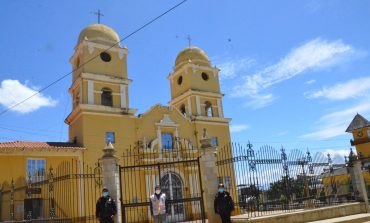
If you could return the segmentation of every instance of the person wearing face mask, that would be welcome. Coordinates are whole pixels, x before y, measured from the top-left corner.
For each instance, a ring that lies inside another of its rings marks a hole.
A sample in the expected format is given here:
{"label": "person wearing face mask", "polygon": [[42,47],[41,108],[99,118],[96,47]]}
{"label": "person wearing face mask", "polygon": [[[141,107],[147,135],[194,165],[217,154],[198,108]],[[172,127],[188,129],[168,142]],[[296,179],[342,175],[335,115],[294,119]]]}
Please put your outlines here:
{"label": "person wearing face mask", "polygon": [[154,223],[165,223],[166,221],[166,212],[167,208],[166,199],[166,195],[163,193],[161,191],[160,185],[156,185],[155,188],[155,193],[150,196],[150,207],[151,213],[153,217],[154,221]]}
{"label": "person wearing face mask", "polygon": [[215,213],[219,214],[222,220],[222,223],[231,223],[231,213],[234,209],[234,203],[229,193],[230,192],[225,191],[224,185],[221,182],[218,187],[218,192],[216,195],[214,202],[214,207]]}
{"label": "person wearing face mask", "polygon": [[100,197],[96,204],[96,216],[98,219],[100,223],[113,223],[114,221],[114,216],[116,215],[117,211],[116,205],[114,200],[109,196],[109,190],[106,188],[105,187],[102,191],[102,197]]}

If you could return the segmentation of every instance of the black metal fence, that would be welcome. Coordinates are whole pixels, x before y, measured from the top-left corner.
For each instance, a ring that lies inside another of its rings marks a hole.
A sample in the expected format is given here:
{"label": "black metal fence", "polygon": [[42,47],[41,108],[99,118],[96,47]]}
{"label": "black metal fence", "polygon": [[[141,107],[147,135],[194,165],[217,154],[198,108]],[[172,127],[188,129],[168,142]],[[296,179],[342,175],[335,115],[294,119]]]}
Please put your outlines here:
{"label": "black metal fence", "polygon": [[51,167],[45,172],[38,174],[37,178],[30,175],[25,178],[21,177],[17,179],[13,179],[9,182],[3,182],[0,193],[0,222],[25,222],[97,222],[95,216],[95,204],[100,195],[102,182],[101,169],[99,165],[93,166],[84,165],[82,162],[75,160],[70,161],[62,162],[59,166],[54,169]]}
{"label": "black metal fence", "polygon": [[154,194],[155,185],[160,185],[163,193],[166,193],[167,211],[166,222],[182,222],[186,221],[199,222],[204,222],[205,217],[204,214],[200,168],[199,164],[198,151],[189,147],[177,147],[169,148],[167,146],[160,151],[153,151],[149,149],[145,149],[135,148],[125,151],[122,158],[122,164],[120,167],[122,214],[122,221],[125,223],[131,223],[135,222],[139,223],[153,222],[150,207],[150,196]]}
{"label": "black metal fence", "polygon": [[223,183],[234,199],[237,208],[234,214],[245,214],[251,217],[278,213],[283,212],[294,211],[305,208],[314,208],[346,202],[350,202],[356,200],[356,194],[353,190],[351,179],[344,157],[336,156],[333,157],[329,154],[317,153],[313,155],[308,151],[293,150],[288,153],[284,148],[277,150],[269,146],[264,146],[257,150],[254,150],[252,144],[248,143],[247,145],[237,144],[231,144],[218,149],[217,162],[219,181]]}

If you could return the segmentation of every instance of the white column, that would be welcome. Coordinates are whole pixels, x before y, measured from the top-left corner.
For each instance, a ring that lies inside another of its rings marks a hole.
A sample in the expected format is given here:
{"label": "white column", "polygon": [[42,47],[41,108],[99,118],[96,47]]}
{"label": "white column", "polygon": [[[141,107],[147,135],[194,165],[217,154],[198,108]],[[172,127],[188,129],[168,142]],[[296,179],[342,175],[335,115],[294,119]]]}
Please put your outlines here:
{"label": "white column", "polygon": [[125,85],[121,84],[120,86],[120,90],[121,104],[121,108],[127,108],[126,91],[127,93],[127,85]]}
{"label": "white column", "polygon": [[193,115],[192,114],[192,109],[190,97],[188,97],[187,100],[188,106],[189,116]]}
{"label": "white column", "polygon": [[158,150],[159,158],[162,158],[162,143],[161,130],[159,126],[157,129],[158,146]]}
{"label": "white column", "polygon": [[218,113],[219,117],[223,117],[222,107],[221,100],[222,99],[217,99],[217,101]]}
{"label": "white column", "polygon": [[199,96],[196,96],[196,101],[197,111],[197,115],[200,116],[201,114],[200,98]]}
{"label": "white column", "polygon": [[94,104],[94,81],[92,80],[88,80],[88,104]]}
{"label": "white column", "polygon": [[177,140],[175,140],[177,152],[177,158],[181,158],[181,154],[179,150],[180,145],[179,141],[180,141],[179,137],[178,128],[176,127],[175,131],[174,135],[175,133],[175,139]]}
{"label": "white column", "polygon": [[83,90],[82,85],[82,81],[80,81],[79,90],[79,95],[80,99],[79,97],[79,103],[82,104],[83,100],[82,102],[83,96],[83,92],[82,88]]}

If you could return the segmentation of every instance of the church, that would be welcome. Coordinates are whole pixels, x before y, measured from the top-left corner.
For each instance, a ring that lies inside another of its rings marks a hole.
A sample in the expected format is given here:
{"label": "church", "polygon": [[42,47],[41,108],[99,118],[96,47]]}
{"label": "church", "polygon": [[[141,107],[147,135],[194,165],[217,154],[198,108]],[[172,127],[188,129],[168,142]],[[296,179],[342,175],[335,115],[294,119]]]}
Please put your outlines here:
{"label": "church", "polygon": [[[53,164],[55,165],[66,157],[78,158],[86,163],[96,163],[102,154],[102,150],[108,142],[112,143],[117,151],[117,155],[121,154],[124,150],[139,144],[141,149],[156,152],[160,155],[161,151],[174,149],[180,143],[187,148],[199,148],[203,129],[207,129],[208,134],[213,137],[214,146],[221,146],[230,143],[229,118],[224,117],[222,101],[223,94],[221,93],[217,67],[213,66],[205,52],[201,49],[196,47],[188,47],[180,51],[175,60],[173,70],[167,77],[171,90],[171,99],[168,105],[155,104],[144,113],[136,115],[137,110],[130,106],[129,88],[132,81],[128,75],[127,69],[128,49],[119,45],[120,39],[118,34],[111,28],[102,24],[92,24],[81,31],[74,49],[74,53],[70,59],[73,71],[72,82],[68,90],[72,99],[72,110],[65,121],[69,128],[69,142],[33,142],[21,141],[0,143],[0,163],[7,166],[15,165],[8,174],[0,177],[5,180],[12,175],[23,175],[27,172],[33,172],[37,169],[44,169]],[[7,160],[18,160],[9,164]],[[31,165],[35,167],[27,167],[27,163]],[[21,167],[20,172],[16,171]]]}
{"label": "church", "polygon": [[[217,147],[229,144],[231,139],[229,125],[231,119],[224,117],[219,77],[219,69],[212,65],[206,53],[200,48],[189,46],[180,51],[176,57],[173,69],[167,77],[171,92],[170,101],[168,105],[155,104],[144,113],[137,115],[137,109],[130,107],[130,101],[129,88],[132,81],[129,77],[127,66],[128,54],[128,48],[120,46],[120,36],[111,28],[102,24],[92,24],[83,29],[80,33],[73,54],[70,59],[73,71],[72,82],[68,91],[72,99],[72,110],[65,119],[65,123],[69,126],[69,142],[40,142],[18,141],[0,143],[0,168],[9,170],[0,172],[0,180],[7,183],[10,192],[10,181],[20,182],[29,179],[33,182],[42,182],[48,179],[48,171],[51,167],[55,168],[73,159],[92,166],[99,161],[103,154],[103,150],[109,143],[114,146],[118,158],[130,150],[145,154],[155,154],[155,160],[165,159],[165,154],[172,151],[181,151],[175,154],[178,160],[199,156],[200,143],[203,131],[207,131],[208,135],[212,138],[212,146]],[[188,170],[177,173],[171,173],[162,177],[171,180],[176,179],[184,185],[196,175]],[[148,177],[137,177],[137,181],[145,181],[146,191],[140,199],[144,199],[153,190],[154,182],[148,183]],[[23,205],[21,201],[18,206],[13,204],[9,213],[23,218]],[[232,176],[225,176],[220,181],[230,185]],[[193,188],[185,188],[195,193]],[[135,164],[136,160],[132,159],[130,163]],[[169,184],[176,185],[175,181]]]}

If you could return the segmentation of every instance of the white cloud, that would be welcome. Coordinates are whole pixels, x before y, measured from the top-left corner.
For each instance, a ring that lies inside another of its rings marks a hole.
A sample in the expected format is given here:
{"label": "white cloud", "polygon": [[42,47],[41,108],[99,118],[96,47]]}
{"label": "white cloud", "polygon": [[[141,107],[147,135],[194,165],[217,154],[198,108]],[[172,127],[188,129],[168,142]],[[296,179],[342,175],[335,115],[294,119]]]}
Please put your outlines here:
{"label": "white cloud", "polygon": [[231,60],[224,62],[220,63],[218,66],[220,70],[220,79],[223,80],[229,79],[233,79],[238,76],[240,76],[243,71],[244,73],[246,69],[248,69],[254,65],[255,65],[256,61],[254,59],[248,58],[243,58],[235,60]]}
{"label": "white cloud", "polygon": [[257,109],[265,107],[273,102],[277,97],[271,94],[264,94],[266,95],[258,94],[254,94],[256,95],[251,95],[249,96],[249,100],[245,105],[252,108]]}
{"label": "white cloud", "polygon": [[318,98],[325,98],[331,100],[343,100],[351,98],[355,98],[364,96],[368,96],[370,93],[370,77],[364,77],[366,78],[362,78],[354,79],[344,83],[340,83],[335,85],[331,87],[323,87],[323,89],[313,92],[307,92],[304,94],[307,98],[311,99]]}
{"label": "white cloud", "polygon": [[241,132],[248,129],[250,127],[247,125],[241,124],[237,124],[235,125],[231,125],[230,128],[230,132],[232,133],[236,133]]}
{"label": "white cloud", "polygon": [[282,131],[278,133],[277,136],[284,136],[288,134],[288,131]]}
{"label": "white cloud", "polygon": [[274,85],[290,79],[307,71],[334,66],[340,63],[354,53],[353,47],[344,43],[340,40],[330,42],[319,38],[317,38],[306,43],[294,49],[284,57],[277,63],[267,67],[254,74],[245,76],[240,81],[244,83],[234,86],[230,96],[237,97],[245,97],[253,101],[258,100],[266,100],[261,104],[266,105],[272,102],[276,97],[270,94],[263,94],[262,91]]}
{"label": "white cloud", "polygon": [[313,84],[317,81],[313,79],[312,80],[306,81],[305,84],[308,85],[309,85]]}
{"label": "white cloud", "polygon": [[21,113],[27,113],[35,111],[43,107],[55,106],[57,102],[50,97],[46,97],[41,94],[38,94],[21,104],[18,105],[12,108],[11,107],[25,99],[37,93],[37,91],[35,88],[27,86],[26,84],[22,84],[17,80],[2,80],[0,88],[0,104],[7,108],[11,108],[10,110]]}
{"label": "white cloud", "polygon": [[356,113],[370,113],[370,103],[366,102],[358,105],[354,107],[348,108],[343,110],[330,113],[323,116],[320,119],[316,124],[317,126],[317,130],[303,135],[300,138],[318,139],[318,140],[322,139],[326,139],[346,134],[345,131],[348,126],[352,120]]}

